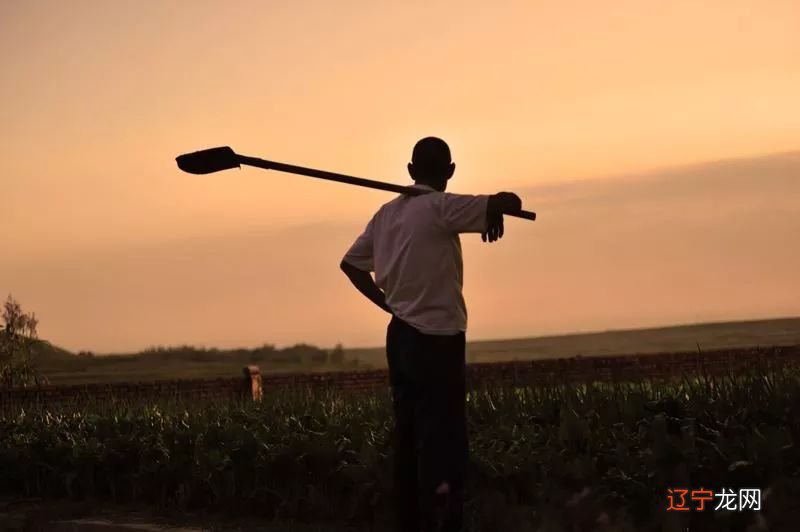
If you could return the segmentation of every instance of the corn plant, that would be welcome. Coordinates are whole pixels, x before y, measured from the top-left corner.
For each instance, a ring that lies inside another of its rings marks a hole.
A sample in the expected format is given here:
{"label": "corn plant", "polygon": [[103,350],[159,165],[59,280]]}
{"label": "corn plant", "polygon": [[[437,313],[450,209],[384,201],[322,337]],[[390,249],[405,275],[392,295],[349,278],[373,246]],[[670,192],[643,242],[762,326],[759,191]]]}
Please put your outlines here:
{"label": "corn plant", "polygon": [[[470,440],[469,509],[473,530],[716,530],[740,530],[755,514],[721,515],[705,511],[678,516],[665,514],[667,488],[761,487],[766,494],[764,515],[793,511],[792,501],[800,500],[800,453],[796,450],[800,429],[800,375],[795,367],[770,365],[717,377],[688,375],[672,381],[570,383],[530,386],[523,383],[486,386],[467,395]],[[239,512],[264,518],[371,524],[385,522],[391,514],[391,451],[392,413],[388,392],[356,395],[306,387],[268,393],[260,403],[187,404],[177,400],[148,403],[127,402],[8,411],[0,416],[0,492],[30,496],[87,498],[168,507]]]}

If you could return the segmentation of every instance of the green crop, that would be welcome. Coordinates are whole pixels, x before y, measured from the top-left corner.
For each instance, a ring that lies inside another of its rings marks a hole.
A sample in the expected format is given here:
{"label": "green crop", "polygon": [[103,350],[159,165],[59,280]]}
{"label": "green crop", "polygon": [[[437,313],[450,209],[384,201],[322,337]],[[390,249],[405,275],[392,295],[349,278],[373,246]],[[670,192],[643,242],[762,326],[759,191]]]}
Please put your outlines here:
{"label": "green crop", "polygon": [[[669,382],[652,381],[538,386],[491,386],[467,394],[471,448],[468,510],[473,530],[685,530],[735,530],[754,513],[731,515],[708,511],[679,515],[665,513],[667,488],[760,487],[766,494],[764,515],[793,509],[792,501],[800,500],[800,375],[794,367],[761,367],[721,377],[687,377]],[[348,395],[331,390],[309,389],[266,390],[262,403],[125,403],[5,412],[0,419],[0,490],[6,494],[147,503],[156,506],[244,513],[269,519],[291,519],[322,522],[385,523],[391,514],[391,404],[387,393]]]}

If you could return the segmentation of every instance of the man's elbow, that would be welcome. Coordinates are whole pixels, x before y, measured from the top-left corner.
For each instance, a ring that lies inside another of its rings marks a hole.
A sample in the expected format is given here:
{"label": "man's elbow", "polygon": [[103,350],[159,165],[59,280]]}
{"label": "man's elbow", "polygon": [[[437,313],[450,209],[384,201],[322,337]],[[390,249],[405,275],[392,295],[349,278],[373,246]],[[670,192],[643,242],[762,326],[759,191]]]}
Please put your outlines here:
{"label": "man's elbow", "polygon": [[340,264],[340,269],[349,277],[353,277],[359,275],[363,275],[364,271],[343,259]]}

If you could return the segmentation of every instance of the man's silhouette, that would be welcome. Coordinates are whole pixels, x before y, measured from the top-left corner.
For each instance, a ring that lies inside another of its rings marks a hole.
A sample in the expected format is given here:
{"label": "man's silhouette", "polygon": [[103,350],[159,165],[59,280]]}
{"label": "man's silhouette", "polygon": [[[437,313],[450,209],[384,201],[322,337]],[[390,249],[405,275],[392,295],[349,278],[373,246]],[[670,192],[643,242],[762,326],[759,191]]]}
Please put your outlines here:
{"label": "man's silhouette", "polygon": [[414,187],[431,191],[419,196],[401,195],[381,207],[343,258],[341,268],[360,292],[392,317],[388,326],[386,345],[395,420],[394,461],[394,480],[398,530],[402,532],[428,531],[442,525],[441,530],[456,531],[462,528],[463,497],[468,451],[465,400],[465,337],[467,313],[462,291],[463,270],[459,233],[481,233],[484,242],[494,242],[503,236],[503,214],[521,210],[521,201],[516,195],[504,192],[493,195],[463,195],[443,192],[455,169],[447,144],[442,139],[427,137],[416,143],[408,170],[415,183]]}

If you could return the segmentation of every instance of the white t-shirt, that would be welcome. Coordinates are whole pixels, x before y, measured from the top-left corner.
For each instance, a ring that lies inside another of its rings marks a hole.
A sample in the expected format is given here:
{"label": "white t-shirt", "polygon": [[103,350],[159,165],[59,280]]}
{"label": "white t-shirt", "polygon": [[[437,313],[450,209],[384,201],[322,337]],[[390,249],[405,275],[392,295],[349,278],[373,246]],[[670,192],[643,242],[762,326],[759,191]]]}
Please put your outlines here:
{"label": "white t-shirt", "polygon": [[381,207],[345,255],[344,261],[359,269],[375,273],[376,284],[386,293],[386,303],[396,316],[425,334],[448,335],[466,331],[467,321],[466,305],[462,294],[463,278],[463,263],[459,233],[483,233],[486,229],[488,195],[465,195],[434,191],[426,185],[413,185],[433,192],[417,196],[401,195]]}

